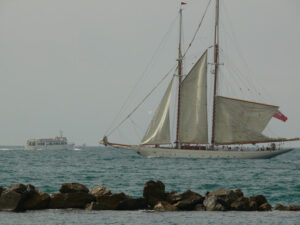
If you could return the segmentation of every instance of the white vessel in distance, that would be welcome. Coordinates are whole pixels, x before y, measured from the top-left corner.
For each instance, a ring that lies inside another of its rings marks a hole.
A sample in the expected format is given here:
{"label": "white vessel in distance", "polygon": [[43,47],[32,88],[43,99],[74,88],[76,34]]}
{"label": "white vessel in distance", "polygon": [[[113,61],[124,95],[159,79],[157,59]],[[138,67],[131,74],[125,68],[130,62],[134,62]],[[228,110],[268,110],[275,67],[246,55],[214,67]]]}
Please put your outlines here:
{"label": "white vessel in distance", "polygon": [[73,143],[68,143],[67,139],[65,136],[64,138],[62,134],[61,135],[54,138],[47,138],[35,139],[31,139],[27,140],[25,148],[25,150],[73,150],[75,144]]}
{"label": "white vessel in distance", "polygon": [[[220,67],[219,56],[220,47],[219,36],[219,16],[220,0],[215,0],[215,17],[213,46],[207,47],[203,54],[193,66],[187,75],[183,74],[182,68],[185,55],[191,46],[198,30],[186,51],[183,54],[181,48],[182,33],[182,6],[179,11],[179,21],[180,27],[179,32],[178,62],[176,74],[172,78],[143,138],[142,139],[140,145],[132,145],[109,142],[107,137],[122,125],[127,119],[131,117],[137,109],[153,91],[153,89],[143,100],[118,126],[108,132],[100,141],[101,144],[118,148],[132,150],[143,156],[150,157],[193,158],[227,158],[260,159],[270,158],[293,150],[293,148],[282,148],[281,143],[292,141],[299,141],[300,138],[274,138],[268,137],[262,133],[265,129],[273,117],[283,121],[287,121],[287,117],[280,112],[278,106],[240,99],[239,96],[230,97],[219,94],[218,89],[219,84],[218,79]],[[177,84],[176,108],[176,112],[175,142],[171,141],[170,116],[170,105],[172,94],[175,84]],[[208,102],[208,67],[208,63],[212,66],[213,79],[212,90],[213,96],[212,101]],[[213,48],[213,64],[208,62],[208,51]],[[209,135],[208,112],[210,112],[212,120],[210,138]],[[208,109],[208,103],[211,103],[212,108],[211,113]],[[210,0],[206,8],[209,8]],[[201,27],[202,19],[198,27]],[[268,146],[260,146],[265,143]],[[278,146],[274,143],[280,143]],[[182,2],[181,5],[186,4]]]}

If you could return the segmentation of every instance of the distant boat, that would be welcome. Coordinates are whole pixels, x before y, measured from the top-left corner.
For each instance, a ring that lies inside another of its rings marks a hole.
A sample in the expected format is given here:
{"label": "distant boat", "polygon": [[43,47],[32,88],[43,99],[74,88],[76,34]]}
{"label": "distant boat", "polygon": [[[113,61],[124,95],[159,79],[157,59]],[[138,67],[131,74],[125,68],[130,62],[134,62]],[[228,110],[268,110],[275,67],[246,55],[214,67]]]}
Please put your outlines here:
{"label": "distant boat", "polygon": [[61,132],[61,135],[54,138],[49,138],[35,139],[31,139],[27,140],[25,148],[25,150],[73,150],[74,148],[74,143],[68,143],[67,139],[65,136],[64,138]]}
{"label": "distant boat", "polygon": [[[214,26],[214,42],[213,46],[214,62],[210,63],[213,67],[213,72],[214,78],[213,85],[213,98],[211,103],[212,109],[211,139],[209,142],[208,125],[207,74],[208,68],[207,56],[210,46],[201,56],[187,75],[183,76],[182,67],[184,56],[181,49],[182,13],[182,6],[179,11],[180,19],[180,25],[177,74],[172,79],[164,95],[142,140],[140,145],[134,145],[115,143],[109,142],[105,135],[99,143],[119,148],[132,150],[144,156],[151,157],[192,158],[243,158],[247,159],[270,158],[294,150],[291,148],[282,148],[274,143],[280,142],[295,141],[300,140],[299,138],[271,138],[261,134],[273,117],[284,121],[288,119],[279,110],[278,106],[222,96],[218,95],[218,76],[220,63],[219,58],[219,0],[216,0],[215,9],[216,14]],[[175,140],[172,144],[171,138],[170,119],[169,113],[173,84],[177,83],[176,126],[176,135]],[[121,124],[134,113],[134,111],[121,122]],[[257,146],[262,143],[267,143],[267,146]],[[253,144],[253,148],[248,146]]]}

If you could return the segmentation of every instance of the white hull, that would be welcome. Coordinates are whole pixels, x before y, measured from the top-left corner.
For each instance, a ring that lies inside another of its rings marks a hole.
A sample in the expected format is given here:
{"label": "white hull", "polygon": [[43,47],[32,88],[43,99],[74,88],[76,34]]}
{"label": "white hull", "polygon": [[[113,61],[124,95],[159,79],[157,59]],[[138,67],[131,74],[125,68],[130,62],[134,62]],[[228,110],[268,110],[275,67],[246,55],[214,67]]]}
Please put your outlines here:
{"label": "white hull", "polygon": [[31,146],[27,145],[25,146],[25,150],[73,150],[74,148],[74,144],[68,144],[64,145],[51,145],[35,146]]}
{"label": "white hull", "polygon": [[178,149],[160,148],[155,148],[140,146],[128,146],[124,147],[124,146],[113,145],[113,147],[132,150],[141,155],[147,157],[154,157],[177,158],[206,158],[204,159],[213,158],[217,158],[240,159],[268,159],[276,156],[282,154],[286,153],[293,150],[293,148],[284,149],[271,151],[269,150],[264,151],[250,150],[236,151],[238,150],[187,150],[183,149],[179,150]]}

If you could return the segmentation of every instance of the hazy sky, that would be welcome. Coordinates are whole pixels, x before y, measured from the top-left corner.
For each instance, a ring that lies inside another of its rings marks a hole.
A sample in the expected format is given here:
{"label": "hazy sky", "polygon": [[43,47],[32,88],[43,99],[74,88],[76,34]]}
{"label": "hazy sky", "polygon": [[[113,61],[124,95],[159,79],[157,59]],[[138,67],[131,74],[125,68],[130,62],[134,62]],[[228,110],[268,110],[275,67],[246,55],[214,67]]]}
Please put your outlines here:
{"label": "hazy sky", "polygon": [[[154,63],[147,71],[142,87],[134,93],[133,102],[140,100],[167,71],[174,65],[176,58],[176,43],[178,39],[176,18],[180,1],[174,0],[126,0],[0,0],[0,103],[1,107],[0,122],[0,145],[24,145],[27,138],[55,137],[61,128],[69,139],[77,144],[97,145],[99,138],[104,134],[137,81],[146,69],[150,61]],[[246,70],[245,74],[250,74],[250,79],[255,83],[263,96],[272,101],[267,103],[279,105],[282,111],[290,119],[285,123],[273,120],[269,128],[278,136],[293,137],[299,136],[300,118],[300,65],[299,61],[300,47],[300,0],[221,0],[221,31],[224,31],[224,39],[221,33],[221,47],[225,55],[231,55],[230,60],[235,66]],[[188,0],[184,12],[184,47],[189,42],[199,22],[208,0]],[[187,59],[185,71],[212,42],[213,7],[212,5],[201,34],[197,38],[194,48]],[[136,120],[131,122],[140,124],[144,130],[144,125],[149,123],[151,112],[158,103],[160,92],[150,102],[150,109],[146,107],[147,115],[138,115]],[[155,60],[150,60],[161,42],[162,52],[155,55]],[[237,87],[243,81],[231,81]],[[233,53],[236,49],[242,53],[243,59],[239,54]],[[226,69],[222,69],[227,80]],[[134,135],[131,131],[127,131],[127,135]],[[167,32],[166,40],[161,41]],[[224,55],[225,68],[227,63]],[[229,83],[224,81],[227,88]]]}

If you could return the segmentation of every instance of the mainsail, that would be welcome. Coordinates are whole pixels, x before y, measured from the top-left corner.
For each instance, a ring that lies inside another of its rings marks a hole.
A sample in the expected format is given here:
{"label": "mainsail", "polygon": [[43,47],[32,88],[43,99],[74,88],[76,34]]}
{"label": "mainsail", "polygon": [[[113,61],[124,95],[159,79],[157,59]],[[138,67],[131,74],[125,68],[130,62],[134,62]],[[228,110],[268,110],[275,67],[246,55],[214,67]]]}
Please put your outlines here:
{"label": "mainsail", "polygon": [[215,130],[215,144],[237,144],[254,143],[262,141],[267,141],[271,139],[262,134],[262,132],[265,128],[273,116],[278,110],[279,106],[268,105],[259,103],[251,102],[219,96],[216,96],[216,107]]}
{"label": "mainsail", "polygon": [[145,145],[160,144],[169,144],[170,142],[170,126],[169,111],[173,79],[172,79],[159,105],[145,134],[141,142],[141,144]]}
{"label": "mainsail", "polygon": [[208,144],[208,134],[207,111],[207,51],[200,57],[200,58],[183,81],[182,82],[180,100],[181,103],[179,119],[179,142],[182,143]]}

